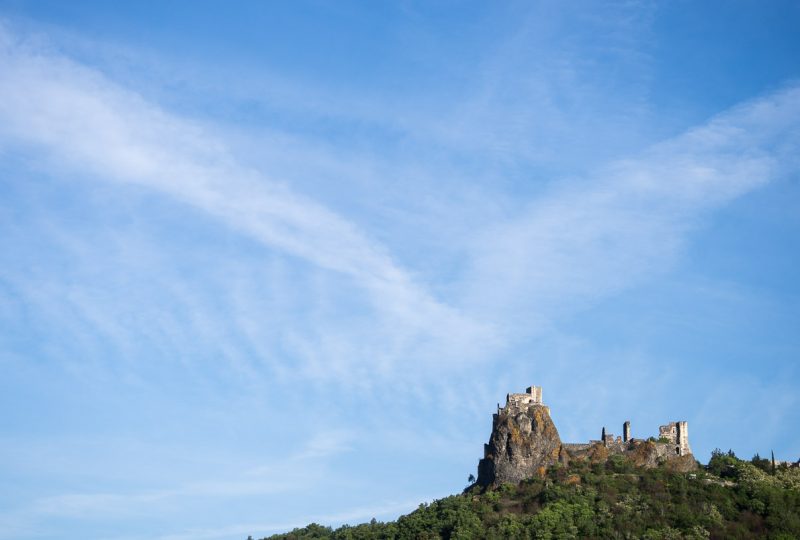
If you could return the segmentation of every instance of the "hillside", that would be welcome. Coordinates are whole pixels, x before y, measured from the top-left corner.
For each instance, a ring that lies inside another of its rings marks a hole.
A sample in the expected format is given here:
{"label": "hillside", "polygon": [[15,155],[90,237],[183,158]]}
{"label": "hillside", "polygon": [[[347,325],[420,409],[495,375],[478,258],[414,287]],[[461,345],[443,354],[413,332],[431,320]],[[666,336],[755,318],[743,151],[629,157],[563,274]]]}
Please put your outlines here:
{"label": "hillside", "polygon": [[346,539],[513,539],[642,538],[650,540],[767,538],[785,540],[800,538],[800,468],[779,467],[773,470],[771,462],[756,457],[750,462],[739,460],[732,454],[715,451],[708,465],[689,472],[679,472],[667,466],[644,468],[625,455],[616,455],[604,461],[573,461],[567,465],[553,464],[542,475],[524,480],[517,485],[506,483],[495,488],[472,485],[461,494],[437,500],[391,522],[372,522],[355,526],[346,525],[335,530],[315,524],[283,534],[270,536],[267,540]]}

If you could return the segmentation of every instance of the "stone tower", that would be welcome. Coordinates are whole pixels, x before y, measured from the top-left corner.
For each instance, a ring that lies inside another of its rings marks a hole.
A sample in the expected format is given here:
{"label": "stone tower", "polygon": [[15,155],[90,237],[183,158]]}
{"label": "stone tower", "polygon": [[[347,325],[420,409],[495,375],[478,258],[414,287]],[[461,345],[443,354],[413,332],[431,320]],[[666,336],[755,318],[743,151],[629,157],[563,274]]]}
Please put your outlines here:
{"label": "stone tower", "polygon": [[625,421],[623,425],[623,442],[628,442],[631,438],[630,433],[631,429],[631,425],[630,421]]}
{"label": "stone tower", "polygon": [[526,389],[526,393],[530,395],[533,403],[538,404],[543,404],[542,397],[542,386],[531,386]]}
{"label": "stone tower", "polygon": [[689,446],[688,437],[688,421],[680,421],[676,423],[676,435],[678,451],[679,455],[684,455],[691,454],[691,450]]}

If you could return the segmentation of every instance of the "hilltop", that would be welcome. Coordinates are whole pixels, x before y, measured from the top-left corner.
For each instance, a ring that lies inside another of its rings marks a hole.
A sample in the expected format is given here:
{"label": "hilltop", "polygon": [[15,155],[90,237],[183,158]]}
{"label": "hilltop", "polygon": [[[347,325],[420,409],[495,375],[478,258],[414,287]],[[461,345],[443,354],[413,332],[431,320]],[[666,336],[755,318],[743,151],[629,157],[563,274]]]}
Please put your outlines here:
{"label": "hilltop", "polygon": [[664,467],[647,468],[635,466],[629,458],[618,454],[603,462],[576,461],[566,466],[552,465],[543,477],[529,478],[518,484],[503,484],[496,488],[469,487],[464,493],[421,505],[417,510],[392,522],[372,522],[355,526],[344,526],[334,530],[315,524],[288,533],[271,536],[267,540],[303,540],[314,539],[353,540],[482,539],[493,540],[639,538],[650,540],[752,539],[759,538],[787,540],[800,538],[800,468],[778,467],[773,474],[768,460],[741,461],[733,455],[716,452],[707,466],[690,473],[677,472]]}
{"label": "hilltop", "polygon": [[615,437],[603,428],[600,439],[581,443],[563,443],[548,408],[542,401],[542,389],[533,385],[523,394],[507,394],[506,404],[493,415],[492,431],[478,467],[478,478],[461,493],[419,506],[417,510],[389,523],[376,522],[334,529],[316,524],[271,537],[267,540],[470,539],[502,539],[537,540],[591,538],[679,540],[771,538],[777,540],[800,539],[800,464],[777,463],[756,456],[749,462],[738,459],[733,452],[714,451],[707,467],[699,464],[693,456],[688,439],[688,423],[680,420],[659,427],[659,437],[632,438],[630,421],[623,424],[623,437]]}
{"label": "hilltop", "polygon": [[535,475],[544,476],[547,467],[557,464],[566,465],[574,461],[600,462],[619,455],[625,456],[637,466],[646,467],[666,466],[673,470],[687,472],[696,468],[696,462],[692,454],[688,437],[688,421],[675,421],[659,427],[658,438],[639,439],[632,437],[631,422],[626,420],[623,425],[623,436],[616,438],[603,427],[600,439],[581,443],[562,443],[557,428],[550,415],[550,408],[543,403],[541,386],[531,386],[522,394],[507,394],[505,407],[499,407],[494,415],[489,443],[484,446],[484,458],[479,461],[477,483],[483,486],[498,486],[504,483],[517,483]]}

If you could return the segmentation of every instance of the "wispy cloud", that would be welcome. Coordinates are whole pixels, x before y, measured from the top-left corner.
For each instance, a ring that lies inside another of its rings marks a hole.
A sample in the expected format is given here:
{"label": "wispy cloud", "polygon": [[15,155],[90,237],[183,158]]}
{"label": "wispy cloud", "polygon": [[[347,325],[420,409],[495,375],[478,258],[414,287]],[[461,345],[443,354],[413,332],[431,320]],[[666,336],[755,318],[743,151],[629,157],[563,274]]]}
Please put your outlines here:
{"label": "wispy cloud", "polygon": [[[238,535],[263,535],[290,530],[307,525],[309,521],[299,522],[251,523],[239,524],[213,529],[191,529],[184,532],[167,534],[159,537],[159,540],[179,540],[202,539],[207,540],[228,538]],[[391,516],[412,511],[424,500],[433,501],[431,497],[398,502],[394,502],[357,508],[341,513],[313,516],[310,521],[314,523],[335,524],[361,522],[374,518]]]}
{"label": "wispy cloud", "polygon": [[671,269],[678,261],[688,237],[710,211],[773,180],[796,171],[800,136],[800,89],[794,86],[742,105],[672,139],[654,146],[638,157],[609,164],[588,177],[554,187],[551,192],[533,201],[519,216],[487,228],[477,236],[464,284],[467,311],[494,313],[506,320],[522,320],[530,331],[532,321],[546,319],[590,304],[595,300],[628,288]]}
{"label": "wispy cloud", "polygon": [[4,521],[17,527],[46,518],[88,519],[94,516],[115,517],[137,515],[153,515],[201,499],[216,501],[235,498],[283,494],[305,491],[319,483],[321,478],[330,475],[328,462],[337,455],[349,450],[347,442],[353,435],[340,430],[317,432],[303,446],[293,453],[277,460],[239,472],[227,472],[225,478],[197,480],[174,486],[124,492],[75,492],[52,495],[40,498],[12,513],[0,516]]}
{"label": "wispy cloud", "polygon": [[[796,149],[797,90],[793,88],[753,101],[637,156],[602,167],[586,178],[561,182],[520,210],[516,217],[483,224],[480,230],[462,231],[472,237],[461,256],[465,263],[460,287],[451,287],[447,303],[430,292],[423,281],[396,263],[390,251],[353,222],[237,160],[226,145],[205,126],[171,114],[91,69],[39,45],[30,44],[6,29],[1,34],[3,72],[0,87],[3,143],[44,151],[49,169],[62,168],[92,173],[97,179],[143,186],[194,207],[270,247],[302,259],[319,268],[345,276],[368,295],[371,310],[379,316],[381,341],[398,355],[421,354],[417,344],[426,343],[443,363],[455,356],[460,362],[496,351],[501,339],[500,328],[514,327],[523,313],[528,321],[518,326],[530,329],[582,300],[607,296],[660,272],[674,263],[685,238],[705,212],[755,188],[796,164],[789,158]],[[313,339],[288,337],[288,342],[305,361],[310,375],[318,373],[316,348],[322,346],[335,357],[354,359],[361,354],[329,332]],[[372,359],[378,373],[396,373],[393,359]],[[110,325],[87,307],[85,313],[95,324]],[[337,365],[326,361],[323,372]],[[339,363],[342,372],[353,366]]]}
{"label": "wispy cloud", "polygon": [[112,83],[102,75],[63,56],[19,42],[14,35],[4,30],[1,38],[3,74],[0,83],[2,130],[4,145],[32,147],[48,156],[49,168],[76,170],[93,174],[97,179],[145,186],[197,208],[266,245],[302,259],[322,269],[346,275],[371,297],[372,309],[402,344],[429,338],[464,351],[492,340],[492,327],[475,320],[434,298],[410,274],[393,261],[390,252],[351,222],[309,198],[296,194],[288,187],[238,163],[221,142],[201,126],[172,115],[147,102],[135,94]]}

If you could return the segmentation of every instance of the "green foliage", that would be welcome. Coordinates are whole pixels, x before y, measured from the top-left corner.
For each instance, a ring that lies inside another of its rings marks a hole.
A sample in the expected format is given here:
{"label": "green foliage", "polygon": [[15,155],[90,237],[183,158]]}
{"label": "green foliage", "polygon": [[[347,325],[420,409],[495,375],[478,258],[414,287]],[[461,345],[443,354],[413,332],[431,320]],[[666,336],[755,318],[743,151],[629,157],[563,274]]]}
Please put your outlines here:
{"label": "green foliage", "polygon": [[536,540],[591,538],[641,538],[649,540],[700,540],[729,538],[746,539],[762,538],[781,539],[800,538],[800,469],[779,468],[774,473],[759,456],[748,462],[737,459],[732,451],[715,450],[707,468],[689,474],[677,473],[664,468],[640,469],[624,458],[613,456],[604,463],[573,462],[569,467],[552,467],[543,478],[530,478],[516,486],[509,484],[481,492],[477,485],[462,494],[438,500],[392,522],[384,523],[375,521],[355,526],[346,525],[334,530],[315,524],[283,534],[271,536],[268,540],[447,540],[451,539]]}
{"label": "green foliage", "polygon": [[762,458],[760,456],[757,452],[751,460],[751,464],[763,471],[767,473],[772,473],[772,462],[770,459]]}
{"label": "green foliage", "polygon": [[295,529],[288,533],[280,534],[271,536],[269,540],[307,540],[326,539],[331,538],[332,532],[331,528],[313,523],[301,529]]}
{"label": "green foliage", "polygon": [[722,477],[734,477],[736,472],[736,465],[739,461],[731,449],[727,454],[718,449],[712,450],[711,458],[707,467],[707,470],[713,474]]}
{"label": "green foliage", "polygon": [[567,502],[563,500],[558,500],[545,507],[531,519],[530,528],[531,537],[537,540],[572,539],[583,538],[591,535],[594,531],[593,521],[594,517],[593,505],[587,500],[581,500],[577,502]]}

